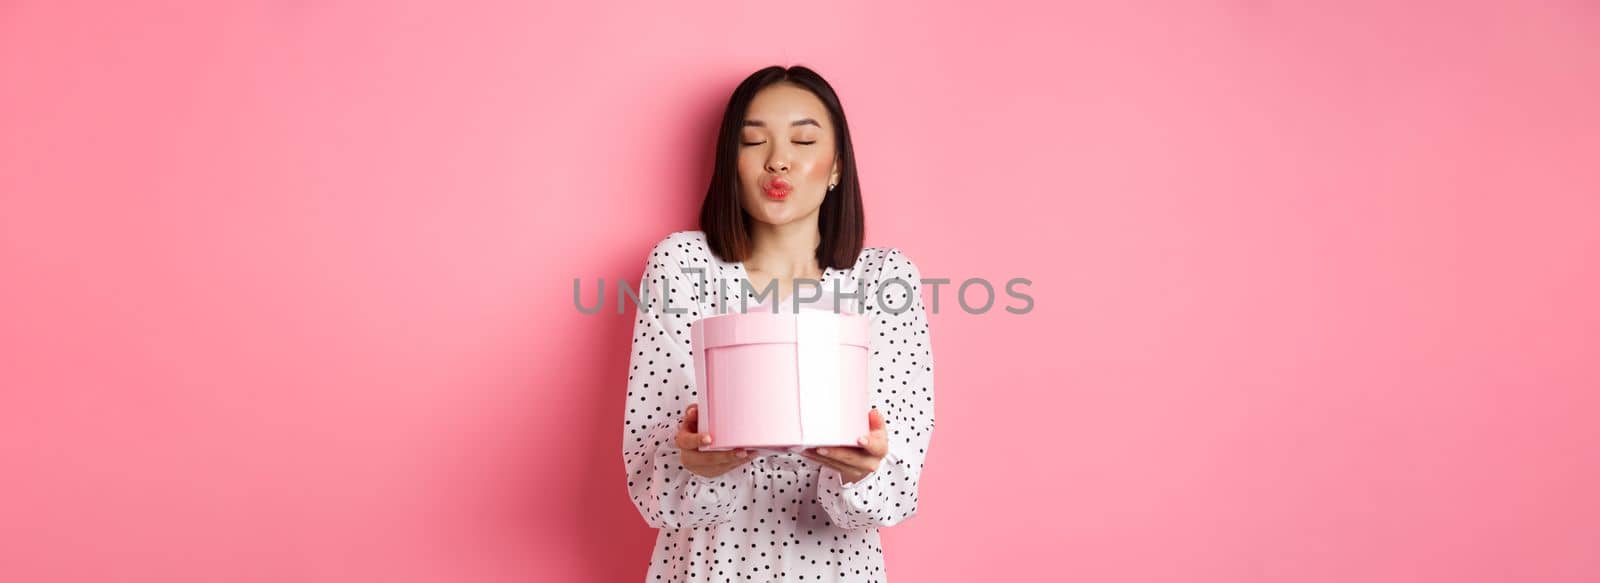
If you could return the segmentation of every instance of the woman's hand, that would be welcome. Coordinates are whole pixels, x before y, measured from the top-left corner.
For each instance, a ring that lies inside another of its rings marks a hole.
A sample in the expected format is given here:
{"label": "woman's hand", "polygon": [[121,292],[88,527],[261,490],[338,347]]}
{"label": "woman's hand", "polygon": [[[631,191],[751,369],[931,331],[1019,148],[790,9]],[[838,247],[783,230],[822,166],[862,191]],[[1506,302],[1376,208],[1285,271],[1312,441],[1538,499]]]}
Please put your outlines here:
{"label": "woman's hand", "polygon": [[680,450],[681,464],[692,473],[708,478],[715,478],[754,459],[748,449],[740,449],[732,451],[700,451],[700,447],[711,444],[711,435],[698,432],[698,409],[696,404],[691,404],[686,409],[675,441]]}
{"label": "woman's hand", "polygon": [[868,411],[869,434],[858,438],[857,442],[860,447],[828,447],[807,449],[801,453],[806,458],[831,467],[839,471],[844,483],[849,484],[856,482],[877,470],[883,458],[887,455],[888,447],[886,424],[881,412],[875,408]]}

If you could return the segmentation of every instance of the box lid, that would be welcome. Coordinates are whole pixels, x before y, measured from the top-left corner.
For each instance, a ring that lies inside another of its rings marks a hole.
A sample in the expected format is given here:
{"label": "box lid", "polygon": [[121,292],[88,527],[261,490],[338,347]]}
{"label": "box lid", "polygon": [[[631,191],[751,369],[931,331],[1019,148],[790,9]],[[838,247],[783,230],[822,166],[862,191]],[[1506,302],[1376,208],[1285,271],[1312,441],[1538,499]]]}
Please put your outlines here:
{"label": "box lid", "polygon": [[837,327],[839,344],[869,347],[870,318],[862,315],[814,310],[803,310],[799,313],[780,312],[776,314],[765,312],[734,313],[704,317],[692,323],[696,348],[713,348],[730,345],[761,343],[795,343],[803,334],[802,328],[820,326]]}

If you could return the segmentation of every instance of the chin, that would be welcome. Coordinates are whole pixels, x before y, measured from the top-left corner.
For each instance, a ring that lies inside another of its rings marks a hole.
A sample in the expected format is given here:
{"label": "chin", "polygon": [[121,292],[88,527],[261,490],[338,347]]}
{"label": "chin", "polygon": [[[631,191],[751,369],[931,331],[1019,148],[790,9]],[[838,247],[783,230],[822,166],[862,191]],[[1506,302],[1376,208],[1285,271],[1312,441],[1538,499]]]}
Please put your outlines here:
{"label": "chin", "polygon": [[810,207],[804,210],[792,206],[788,206],[774,212],[773,208],[763,208],[761,213],[749,213],[753,219],[760,222],[777,226],[797,221],[805,218],[818,211],[820,207]]}
{"label": "chin", "polygon": [[752,215],[752,218],[757,222],[775,226],[779,226],[791,222],[797,218],[785,215],[781,216],[761,215]]}

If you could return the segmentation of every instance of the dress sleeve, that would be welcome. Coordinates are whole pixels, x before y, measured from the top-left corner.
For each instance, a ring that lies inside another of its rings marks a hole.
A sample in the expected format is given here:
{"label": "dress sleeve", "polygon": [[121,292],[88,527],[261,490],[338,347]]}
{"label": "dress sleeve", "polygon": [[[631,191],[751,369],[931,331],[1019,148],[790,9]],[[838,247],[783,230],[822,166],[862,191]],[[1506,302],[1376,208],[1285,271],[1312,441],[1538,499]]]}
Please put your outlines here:
{"label": "dress sleeve", "polygon": [[689,528],[714,526],[730,520],[736,511],[749,505],[754,481],[745,465],[712,479],[695,474],[681,465],[680,451],[674,440],[686,407],[697,399],[688,324],[700,315],[696,282],[703,280],[700,273],[685,273],[676,244],[669,238],[653,247],[639,289],[632,339],[622,447],[629,494],[645,521],[653,528]]}
{"label": "dress sleeve", "polygon": [[878,469],[854,483],[844,485],[841,474],[830,466],[822,467],[817,489],[818,500],[835,524],[848,529],[890,527],[912,517],[917,511],[919,482],[934,426],[934,369],[927,317],[921,298],[920,270],[897,249],[889,250],[878,281],[866,291],[865,312],[872,314],[869,368],[872,407],[884,414],[888,436],[888,452]]}

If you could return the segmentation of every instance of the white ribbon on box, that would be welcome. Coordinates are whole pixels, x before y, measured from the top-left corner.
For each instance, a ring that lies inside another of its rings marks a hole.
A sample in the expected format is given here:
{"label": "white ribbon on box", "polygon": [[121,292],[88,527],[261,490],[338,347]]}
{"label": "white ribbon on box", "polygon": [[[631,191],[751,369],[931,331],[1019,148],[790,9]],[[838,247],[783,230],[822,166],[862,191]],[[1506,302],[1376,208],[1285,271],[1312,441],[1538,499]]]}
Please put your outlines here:
{"label": "white ribbon on box", "polygon": [[809,446],[818,439],[841,435],[843,428],[839,413],[842,409],[841,382],[840,316],[830,312],[803,310],[795,314],[797,379],[796,395],[800,417],[802,444]]}

